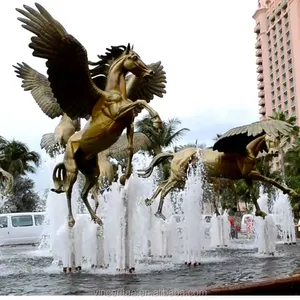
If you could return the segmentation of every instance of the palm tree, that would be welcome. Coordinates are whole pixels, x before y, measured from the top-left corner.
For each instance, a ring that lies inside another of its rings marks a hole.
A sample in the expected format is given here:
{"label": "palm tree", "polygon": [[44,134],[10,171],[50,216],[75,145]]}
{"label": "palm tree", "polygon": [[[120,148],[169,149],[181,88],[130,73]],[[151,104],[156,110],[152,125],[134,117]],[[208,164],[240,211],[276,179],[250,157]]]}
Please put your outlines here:
{"label": "palm tree", "polygon": [[275,112],[272,117],[271,115],[270,117],[271,119],[283,121],[293,125],[293,132],[291,136],[279,136],[280,144],[280,150],[279,148],[281,161],[282,174],[283,182],[286,183],[286,175],[285,160],[285,156],[284,149],[292,142],[293,138],[297,138],[299,135],[299,128],[296,124],[296,117],[292,116],[292,117],[287,118],[285,113],[281,112]]}
{"label": "palm tree", "polygon": [[148,154],[154,156],[162,152],[164,148],[166,148],[173,145],[185,135],[189,130],[188,128],[182,128],[178,130],[176,129],[182,122],[177,118],[173,118],[162,122],[162,129],[158,130],[153,127],[152,118],[147,114],[145,117],[135,123],[136,128],[138,132],[142,132],[151,140],[152,144],[152,151]]}
{"label": "palm tree", "polygon": [[[150,139],[151,143],[151,150],[147,151],[150,156],[154,156],[161,153],[165,148],[172,146],[179,140],[183,137],[185,133],[190,130],[187,128],[182,128],[177,131],[177,127],[181,124],[181,121],[177,118],[168,119],[167,121],[163,121],[161,130],[158,130],[153,127],[152,119],[150,115],[146,115],[140,120],[135,123],[136,130],[143,133]],[[159,168],[160,172],[160,178],[164,180],[170,176],[170,166],[167,160],[166,162],[162,163]]]}
{"label": "palm tree", "polygon": [[24,175],[27,173],[35,173],[36,169],[40,164],[41,159],[39,154],[34,151],[30,151],[28,147],[23,143],[19,141],[15,140],[9,141],[0,136],[0,167],[4,170],[8,172],[15,178],[19,176]]}

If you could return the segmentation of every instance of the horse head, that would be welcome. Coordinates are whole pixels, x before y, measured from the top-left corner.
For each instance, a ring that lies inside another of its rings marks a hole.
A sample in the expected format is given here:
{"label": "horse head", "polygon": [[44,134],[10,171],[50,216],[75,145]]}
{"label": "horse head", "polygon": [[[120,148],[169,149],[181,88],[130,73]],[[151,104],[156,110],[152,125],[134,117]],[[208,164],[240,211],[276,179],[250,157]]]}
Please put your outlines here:
{"label": "horse head", "polygon": [[154,71],[147,66],[141,59],[139,55],[134,51],[133,52],[133,47],[132,47],[128,44],[126,49],[124,52],[123,61],[123,65],[126,70],[132,73],[138,77],[149,78],[153,76],[154,75]]}
{"label": "horse head", "polygon": [[278,156],[280,147],[280,140],[278,136],[265,135],[265,142],[268,154],[270,154],[274,156]]}

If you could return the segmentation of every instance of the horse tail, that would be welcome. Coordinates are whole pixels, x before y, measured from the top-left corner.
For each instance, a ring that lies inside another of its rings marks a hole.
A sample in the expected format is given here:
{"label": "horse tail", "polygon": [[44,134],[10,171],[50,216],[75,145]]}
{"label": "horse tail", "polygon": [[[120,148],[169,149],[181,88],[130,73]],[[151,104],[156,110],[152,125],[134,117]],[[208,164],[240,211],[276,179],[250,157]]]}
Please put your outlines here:
{"label": "horse tail", "polygon": [[139,170],[137,170],[138,176],[144,178],[148,178],[152,173],[154,168],[163,162],[168,158],[172,158],[174,157],[174,153],[160,153],[154,157],[150,164],[147,168]]}
{"label": "horse tail", "polygon": [[54,185],[54,186],[55,187],[50,190],[57,193],[63,193],[64,191],[63,187],[66,177],[66,168],[63,162],[62,163],[58,163],[55,167],[53,171],[52,177]]}

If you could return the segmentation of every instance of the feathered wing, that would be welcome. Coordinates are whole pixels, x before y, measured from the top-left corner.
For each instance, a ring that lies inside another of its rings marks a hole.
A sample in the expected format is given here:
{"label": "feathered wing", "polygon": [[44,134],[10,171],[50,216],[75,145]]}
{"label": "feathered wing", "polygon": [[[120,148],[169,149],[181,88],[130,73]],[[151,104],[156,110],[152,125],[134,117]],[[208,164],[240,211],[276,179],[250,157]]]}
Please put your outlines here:
{"label": "feathered wing", "polygon": [[23,7],[27,10],[15,9],[20,13],[27,18],[18,18],[23,24],[21,26],[34,34],[29,45],[33,50],[33,56],[48,59],[46,64],[49,82],[53,93],[60,107],[69,117],[73,119],[81,117],[83,118],[90,114],[94,106],[101,96],[102,92],[95,84],[92,79],[89,71],[87,53],[84,47],[71,35],[66,31],[64,27],[49,14],[41,5],[36,3],[37,10],[25,5]]}
{"label": "feathered wing", "polygon": [[12,175],[8,172],[4,170],[0,167],[0,178],[1,184],[4,188],[3,193],[4,195],[10,193],[12,191],[14,183],[14,179]]}
{"label": "feathered wing", "polygon": [[127,98],[133,101],[140,99],[146,100],[148,103],[156,96],[162,98],[164,93],[166,93],[165,87],[166,79],[166,74],[162,65],[160,61],[147,65],[156,73],[153,77],[149,79],[138,77],[132,74],[126,76],[126,86]]}
{"label": "feathered wing", "polygon": [[54,133],[48,133],[43,135],[41,140],[40,145],[41,149],[45,149],[46,153],[47,153],[52,157],[57,156],[55,155],[60,154],[62,153],[62,149],[60,145],[60,141],[56,138]]}
{"label": "feathered wing", "polygon": [[269,120],[254,122],[250,124],[233,128],[229,130],[219,138],[213,146],[213,150],[216,150],[220,152],[232,152],[243,153],[246,147],[251,141],[260,136],[266,134],[271,136],[278,137],[280,134],[285,136],[291,134],[293,130],[293,126],[287,122],[276,120],[269,119]]}
{"label": "feathered wing", "polygon": [[[111,146],[111,147],[104,151],[105,152],[104,154],[118,160],[125,159],[128,157],[128,142],[126,134],[123,134],[118,140],[118,141]],[[151,148],[151,142],[149,138],[144,134],[139,132],[135,132],[133,138],[133,152],[135,153],[141,150],[147,150]]]}
{"label": "feathered wing", "polygon": [[56,100],[53,94],[50,86],[50,82],[48,81],[47,77],[35,70],[25,63],[17,63],[17,66],[13,66],[18,77],[22,79],[22,86],[25,91],[30,91],[34,99],[43,112],[49,117],[53,119],[63,114],[63,112]]}

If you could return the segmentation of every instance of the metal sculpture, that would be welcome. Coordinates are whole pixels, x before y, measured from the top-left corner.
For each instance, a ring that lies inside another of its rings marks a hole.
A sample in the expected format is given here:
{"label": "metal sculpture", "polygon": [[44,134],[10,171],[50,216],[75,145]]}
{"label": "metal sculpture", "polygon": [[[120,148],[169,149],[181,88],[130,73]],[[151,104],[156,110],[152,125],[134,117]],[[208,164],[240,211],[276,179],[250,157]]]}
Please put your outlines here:
{"label": "metal sculpture", "polygon": [[[149,112],[153,119],[154,128],[161,128],[161,121],[157,112],[150,107],[145,99],[128,99],[127,96],[125,75],[129,72],[145,80],[152,77],[154,73],[148,66],[143,63],[139,56],[130,46],[111,47],[106,54],[102,56],[98,65],[100,70],[107,70],[107,74],[105,89],[100,89],[92,79],[89,68],[89,64],[85,48],[57,21],[39,4],[36,4],[37,10],[25,5],[26,10],[18,9],[16,10],[27,18],[17,18],[23,23],[22,27],[34,33],[29,47],[33,49],[33,55],[47,60],[48,78],[53,93],[60,107],[72,119],[83,118],[90,114],[91,117],[84,128],[69,138],[67,144],[63,163],[58,164],[53,170],[53,179],[55,187],[51,190],[57,193],[66,192],[69,212],[69,226],[73,226],[75,222],[71,207],[71,200],[72,188],[77,178],[78,170],[85,174],[86,180],[81,196],[93,220],[101,225],[102,221],[93,211],[87,199],[88,192],[96,184],[99,174],[99,170],[97,162],[97,154],[105,150],[115,143],[121,135],[123,130],[127,129],[128,146],[128,162],[125,174],[120,181],[124,184],[131,174],[131,164],[133,153],[133,122],[136,115],[144,108]],[[153,90],[152,95],[157,93]]]}
{"label": "metal sculpture", "polygon": [[283,193],[292,196],[298,196],[295,191],[282,185],[278,182],[259,173],[256,168],[257,162],[257,157],[260,152],[264,151],[268,153],[278,153],[279,140],[278,139],[279,134],[285,136],[290,135],[293,131],[293,126],[285,122],[277,120],[267,120],[265,121],[255,122],[248,125],[237,127],[230,130],[220,137],[214,145],[212,149],[201,149],[194,147],[184,149],[176,153],[161,153],[154,157],[148,168],[138,171],[139,176],[145,178],[149,177],[153,171],[154,167],[158,165],[167,159],[172,159],[171,164],[171,174],[168,180],[163,181],[158,187],[151,198],[145,200],[146,205],[151,205],[157,196],[161,193],[158,209],[155,216],[165,219],[162,213],[163,200],[172,188],[183,188],[187,177],[187,170],[190,163],[195,164],[200,158],[203,164],[207,181],[214,178],[224,178],[232,180],[244,179],[249,188],[256,211],[256,215],[264,217],[266,214],[262,212],[254,195],[253,184],[254,180],[271,184],[283,191]]}

